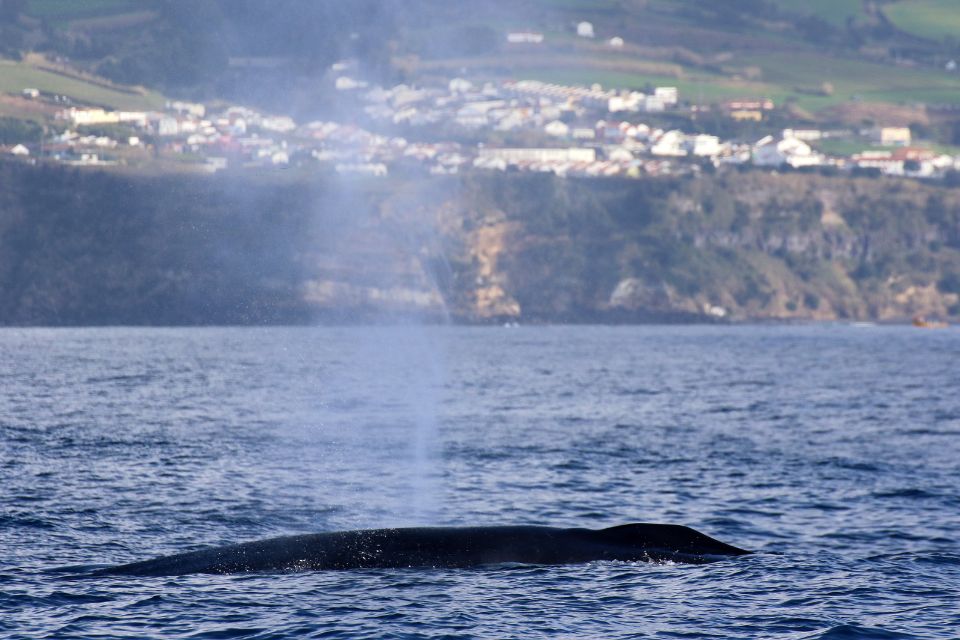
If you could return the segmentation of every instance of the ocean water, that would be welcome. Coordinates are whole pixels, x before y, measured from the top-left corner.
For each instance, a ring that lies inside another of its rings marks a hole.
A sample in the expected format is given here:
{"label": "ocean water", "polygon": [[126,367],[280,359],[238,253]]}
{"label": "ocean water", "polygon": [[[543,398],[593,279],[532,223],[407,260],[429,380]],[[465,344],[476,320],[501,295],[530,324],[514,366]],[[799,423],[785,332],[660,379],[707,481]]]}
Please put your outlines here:
{"label": "ocean water", "polygon": [[[363,328],[3,329],[0,337],[0,637],[367,638],[770,638],[958,638],[960,628],[960,331],[824,325],[797,327],[431,327]],[[214,545],[295,533],[414,524],[539,524],[596,528],[637,521],[682,523],[758,554],[701,566],[603,562],[564,566],[511,566],[456,570],[414,569],[175,577],[89,577],[94,568]]]}

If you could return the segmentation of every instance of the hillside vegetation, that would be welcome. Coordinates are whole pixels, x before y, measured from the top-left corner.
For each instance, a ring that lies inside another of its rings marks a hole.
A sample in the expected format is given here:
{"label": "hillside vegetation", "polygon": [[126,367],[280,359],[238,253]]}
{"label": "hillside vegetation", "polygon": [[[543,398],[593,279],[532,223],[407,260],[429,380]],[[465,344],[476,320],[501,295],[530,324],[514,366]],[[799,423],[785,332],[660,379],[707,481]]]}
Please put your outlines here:
{"label": "hillside vegetation", "polygon": [[[943,65],[958,54],[957,43],[892,24],[887,15],[913,14],[914,5],[925,0],[906,0],[884,4],[860,1],[740,0],[712,3],[697,3],[672,0],[581,2],[526,1],[511,3],[492,3],[467,11],[437,9],[432,17],[416,22],[401,22],[400,43],[419,58],[412,68],[427,72],[439,68],[481,70],[493,75],[521,75],[555,82],[612,86],[643,87],[648,84],[673,84],[691,101],[764,96],[790,102],[823,120],[835,115],[823,110],[853,101],[879,103],[960,103],[960,76],[947,71]],[[546,35],[543,46],[506,46],[501,39],[506,29],[538,29]],[[580,20],[590,21],[595,27],[595,39],[576,38],[573,27]],[[606,41],[616,35],[626,41],[622,48],[611,48]],[[948,26],[958,13],[955,5],[950,13],[940,23]],[[937,14],[924,5],[919,7],[935,23]]]}
{"label": "hillside vegetation", "polygon": [[[437,74],[467,74],[499,78],[520,76],[561,82],[626,87],[672,84],[689,100],[713,101],[754,96],[789,102],[816,119],[832,122],[839,114],[829,109],[854,103],[960,105],[960,75],[944,67],[960,53],[955,27],[960,11],[950,0],[897,0],[885,3],[856,0],[728,0],[712,3],[677,0],[493,0],[468,4],[426,0],[398,3],[376,0],[342,3],[284,0],[266,3],[255,0],[97,0],[83,3],[58,0],[1,0],[0,5],[0,54],[15,58],[30,49],[66,58],[74,65],[120,83],[142,85],[189,98],[227,97],[276,104],[280,95],[288,106],[304,98],[323,103],[314,86],[334,60],[355,56],[361,63],[361,75],[385,82],[415,82]],[[507,31],[528,28],[545,34],[543,45],[507,45]],[[574,25],[583,20],[594,24],[596,38],[577,38]],[[613,36],[624,38],[624,47],[611,48],[606,41]]]}
{"label": "hillside vegetation", "polygon": [[951,0],[902,0],[888,6],[885,10],[885,14],[897,28],[917,37],[935,41],[953,40],[944,43],[945,47],[957,47],[960,31],[960,14],[956,3]]}

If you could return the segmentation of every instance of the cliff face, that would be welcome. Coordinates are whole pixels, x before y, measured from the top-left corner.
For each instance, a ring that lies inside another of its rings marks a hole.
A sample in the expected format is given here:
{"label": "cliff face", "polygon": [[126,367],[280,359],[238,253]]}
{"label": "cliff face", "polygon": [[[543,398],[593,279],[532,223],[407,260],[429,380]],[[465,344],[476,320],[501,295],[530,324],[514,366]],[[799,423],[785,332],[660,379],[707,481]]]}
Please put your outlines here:
{"label": "cliff face", "polygon": [[671,321],[731,319],[853,319],[906,320],[915,315],[960,316],[960,191],[908,181],[734,172],[684,179],[578,180],[531,174],[475,174],[462,177],[345,181],[330,177],[292,177],[255,181],[239,176],[146,178],[0,164],[0,324],[214,323],[308,322],[322,319],[380,321],[409,316],[466,321]]}
{"label": "cliff face", "polygon": [[[960,191],[908,181],[809,175],[730,172],[684,180],[616,181],[577,181],[538,176],[489,176],[467,179],[460,201],[474,207],[463,211],[463,219],[480,219],[483,231],[466,235],[467,252],[480,257],[471,263],[480,283],[495,283],[498,299],[511,301],[509,317],[633,320],[682,318],[906,320],[916,315],[958,316],[960,307]],[[461,310],[468,316],[489,317],[489,305]],[[498,260],[483,259],[495,243]]]}

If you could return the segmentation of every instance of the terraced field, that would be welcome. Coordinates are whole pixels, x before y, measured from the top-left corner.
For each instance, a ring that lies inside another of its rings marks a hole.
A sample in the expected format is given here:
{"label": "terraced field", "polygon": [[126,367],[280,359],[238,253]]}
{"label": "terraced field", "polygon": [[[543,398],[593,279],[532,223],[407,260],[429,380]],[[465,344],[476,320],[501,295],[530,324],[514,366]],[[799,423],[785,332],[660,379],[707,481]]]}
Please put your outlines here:
{"label": "terraced field", "polygon": [[939,41],[949,37],[956,41],[960,40],[960,3],[955,0],[900,0],[885,7],[884,12],[888,19],[898,28],[906,32],[919,37]]}
{"label": "terraced field", "polygon": [[18,95],[26,88],[36,88],[43,92],[66,96],[77,102],[97,105],[110,108],[132,110],[157,108],[163,105],[164,99],[160,94],[146,90],[111,88],[109,84],[66,75],[37,67],[26,62],[16,62],[8,60],[0,60],[0,92]]}
{"label": "terraced field", "polygon": [[[410,81],[464,74],[495,79],[537,79],[570,84],[598,84],[614,88],[637,88],[652,84],[677,86],[685,100],[715,102],[738,97],[769,97],[780,103],[789,100],[814,115],[826,109],[847,109],[859,104],[884,104],[902,108],[920,104],[960,104],[960,73],[947,73],[938,58],[945,51],[943,39],[960,37],[960,0],[901,0],[873,5],[863,0],[769,0],[763,16],[739,15],[721,3],[696,3],[691,0],[488,0],[468,6],[433,4],[423,20],[406,21],[392,37],[398,44],[396,65]],[[150,2],[137,0],[27,0],[27,15],[42,19],[81,41],[102,36],[138,43],[139,24],[165,20]],[[0,74],[0,92],[17,94],[27,85],[85,102],[118,108],[142,108],[159,104],[160,97],[150,93],[129,93],[79,77],[62,76],[27,64],[6,62]],[[890,36],[913,47],[923,37],[937,54],[906,61],[880,53],[886,45],[895,51],[897,42],[871,41],[884,15],[900,30]],[[507,46],[504,37],[508,30],[531,29],[546,34],[543,45]],[[577,38],[573,29],[580,19],[594,23],[596,39]],[[476,37],[481,46],[452,53],[449,47],[465,34]],[[813,22],[813,35],[794,26],[811,16],[823,22]],[[619,49],[607,44],[610,37],[621,36],[627,44]],[[139,47],[128,43],[120,58]],[[98,69],[96,60],[85,64],[87,69]],[[857,37],[867,38],[865,46],[856,45]],[[170,50],[171,58],[184,53]],[[815,41],[822,34],[825,44]]]}

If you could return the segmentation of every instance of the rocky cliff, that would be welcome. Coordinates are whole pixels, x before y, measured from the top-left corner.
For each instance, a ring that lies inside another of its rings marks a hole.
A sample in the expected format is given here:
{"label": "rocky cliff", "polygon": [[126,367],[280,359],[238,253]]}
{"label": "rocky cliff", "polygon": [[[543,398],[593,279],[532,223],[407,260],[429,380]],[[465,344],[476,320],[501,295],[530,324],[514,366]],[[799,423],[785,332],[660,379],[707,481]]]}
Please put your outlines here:
{"label": "rocky cliff", "polygon": [[533,174],[480,173],[457,177],[417,177],[346,181],[332,176],[279,175],[253,180],[241,175],[148,177],[0,164],[0,324],[142,324],[382,321],[411,316],[462,321],[629,322],[793,319],[905,321],[916,315],[956,318],[960,313],[960,190],[911,181],[734,171],[683,178],[580,180]]}
{"label": "rocky cliff", "polygon": [[677,318],[784,319],[904,321],[916,315],[958,316],[960,307],[960,191],[908,181],[811,175],[730,172],[687,179],[652,179],[648,181],[582,181],[523,176],[475,177],[467,180],[460,198],[463,220],[474,226],[464,237],[478,295],[474,307],[460,310],[468,317],[508,316],[539,318],[633,320]]}

